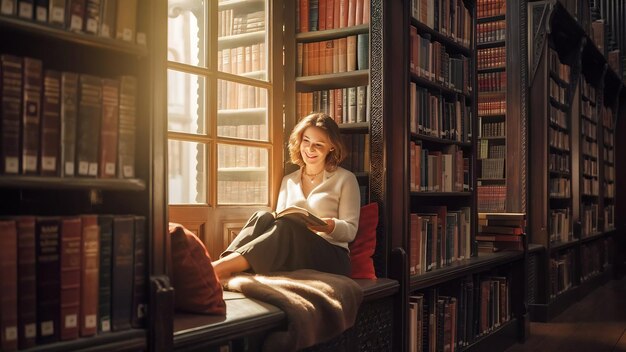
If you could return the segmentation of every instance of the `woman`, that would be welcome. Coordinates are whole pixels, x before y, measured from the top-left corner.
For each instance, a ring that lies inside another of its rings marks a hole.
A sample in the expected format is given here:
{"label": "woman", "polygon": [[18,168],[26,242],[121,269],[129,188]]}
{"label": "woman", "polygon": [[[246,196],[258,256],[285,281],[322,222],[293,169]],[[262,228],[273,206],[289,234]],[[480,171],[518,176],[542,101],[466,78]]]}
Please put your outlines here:
{"label": "woman", "polygon": [[349,276],[351,270],[348,245],[355,237],[359,221],[360,203],[359,187],[355,175],[337,165],[345,158],[346,151],[341,140],[338,126],[330,116],[322,113],[314,113],[302,119],[294,128],[289,139],[289,150],[291,161],[301,168],[283,178],[277,203],[276,211],[295,205],[306,209],[324,220],[327,225],[307,227],[297,221],[281,218],[275,219],[273,214],[268,212],[259,212],[255,213],[219,259],[212,264],[220,280],[225,280],[233,274],[244,271],[250,271],[261,274],[276,271],[287,271],[299,269],[310,269]]}

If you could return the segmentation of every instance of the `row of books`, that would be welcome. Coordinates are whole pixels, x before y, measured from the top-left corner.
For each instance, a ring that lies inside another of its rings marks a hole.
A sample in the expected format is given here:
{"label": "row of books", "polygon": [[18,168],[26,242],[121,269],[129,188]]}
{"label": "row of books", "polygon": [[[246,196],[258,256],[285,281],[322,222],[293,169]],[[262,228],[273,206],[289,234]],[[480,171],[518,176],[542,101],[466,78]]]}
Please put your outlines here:
{"label": "row of books", "polygon": [[557,153],[549,153],[548,164],[548,170],[553,172],[568,173],[571,171],[570,155],[568,154],[565,155]]}
{"label": "row of books", "polygon": [[549,146],[558,150],[563,151],[570,152],[570,137],[568,133],[561,130],[558,130],[551,126],[550,125],[548,139]]}
{"label": "row of books", "polygon": [[[256,147],[226,144],[218,144],[218,169],[233,168],[266,168],[268,164],[268,153],[266,149]],[[267,125],[239,125],[237,126],[218,126],[217,131],[219,136],[236,138],[240,139],[261,140],[267,140]]]}
{"label": "row of books", "polygon": [[570,178],[566,177],[550,177],[549,182],[548,189],[550,197],[571,197],[571,182]]}
{"label": "row of books", "polygon": [[604,131],[604,145],[607,147],[613,147],[614,145],[614,132],[611,130],[607,128],[605,128]]}
{"label": "row of books", "polygon": [[487,116],[502,115],[506,114],[507,104],[506,96],[497,96],[493,97],[489,96],[479,96],[478,103],[478,116]]}
{"label": "row of books", "polygon": [[598,122],[598,112],[595,105],[591,102],[587,100],[582,100],[581,103],[581,114],[588,119],[596,123]]}
{"label": "row of books", "polygon": [[574,267],[575,257],[573,250],[569,250],[559,253],[550,259],[550,298],[552,299],[572,288],[575,281],[574,277],[575,271]]}
{"label": "row of books", "polygon": [[560,104],[567,105],[569,96],[568,93],[568,88],[563,86],[552,77],[550,78],[549,85],[549,90],[550,98]]}
{"label": "row of books", "polygon": [[[234,179],[229,179],[223,175],[224,181],[220,175],[217,184],[217,198],[219,204],[267,204],[268,192],[267,171],[264,171],[263,176],[259,176],[258,173],[238,173],[238,176],[233,176]],[[244,180],[237,180],[238,177]]]}
{"label": "row of books", "polygon": [[471,231],[470,224],[471,220],[469,207],[463,207],[457,210],[450,210],[445,206],[432,206],[420,209],[424,212],[410,214],[410,239],[409,262],[410,275],[418,275],[447,266],[471,256]]}
{"label": "row of books", "polygon": [[598,176],[598,165],[597,160],[585,158],[583,158],[583,169],[582,167],[583,176],[596,177]]}
{"label": "row of books", "polygon": [[606,201],[608,197],[609,198],[614,200],[615,196],[615,183],[610,183],[604,182],[604,197]]}
{"label": "row of books", "polygon": [[506,64],[506,47],[497,47],[493,48],[477,49],[477,67],[479,70],[482,69],[503,68]]}
{"label": "row of books", "polygon": [[503,144],[504,140],[495,140],[481,139],[479,143],[478,154],[477,159],[501,158],[506,158],[506,146],[507,145]]}
{"label": "row of books", "polygon": [[504,250],[524,250],[525,242],[525,234],[526,218],[524,213],[487,213],[483,212],[478,214],[478,231],[476,238],[479,253],[491,253]]}
{"label": "row of books", "polygon": [[472,85],[469,84],[471,77],[470,60],[467,56],[448,54],[446,46],[437,41],[431,41],[430,34],[419,34],[416,27],[410,26],[410,47],[409,66],[412,73],[422,78],[437,82],[445,87],[467,94],[469,93]]}
{"label": "row of books", "polygon": [[2,70],[0,78],[2,89],[0,93],[2,129],[2,145],[0,149],[0,174],[36,174],[67,177],[78,176],[109,178],[114,177],[135,178],[135,148],[137,81],[134,76],[122,76],[118,78],[102,78],[90,75],[44,69],[42,60],[3,54],[0,58]]}
{"label": "row of books", "polygon": [[555,208],[550,210],[549,219],[549,233],[550,243],[564,243],[572,241],[574,239],[572,229],[572,225],[571,208]]}
{"label": "row of books", "polygon": [[138,0],[54,0],[44,1],[22,0],[3,0],[0,12],[3,15],[16,16],[21,19],[54,26],[71,31],[111,38],[144,45],[147,41],[145,31],[138,32],[137,27],[139,13],[138,8]]}
{"label": "row of books", "polygon": [[599,228],[598,225],[598,204],[594,203],[590,203],[588,204],[582,204],[581,211],[581,237],[584,238],[589,237],[596,234]]}
{"label": "row of books", "polygon": [[588,178],[587,175],[582,175],[584,176],[582,180],[582,189],[581,191],[582,195],[589,196],[598,196],[599,194],[599,183],[596,175],[596,178]]}
{"label": "row of books", "polygon": [[455,145],[446,146],[443,150],[431,150],[424,148],[421,144],[411,141],[409,146],[410,150],[410,174],[409,183],[411,192],[460,192],[469,190],[470,168],[470,159],[463,156],[463,152]]}
{"label": "row of books", "polygon": [[368,172],[370,171],[370,139],[368,134],[342,134],[341,137],[343,142],[347,149],[347,156],[341,164],[342,167],[355,173]]}
{"label": "row of books", "polygon": [[581,93],[583,101],[586,101],[595,106],[596,102],[597,91],[596,90],[594,86],[589,83],[583,78],[581,78]]}
{"label": "row of books", "polygon": [[418,21],[430,28],[450,38],[463,46],[469,46],[470,40],[472,33],[472,18],[469,11],[465,6],[463,0],[411,0],[411,16]]}
{"label": "row of books", "polygon": [[251,45],[232,47],[234,48],[225,48],[217,51],[217,66],[219,71],[222,72],[243,75],[250,73],[257,73],[266,71],[267,64],[266,51],[266,47],[265,43],[256,43]]}
{"label": "row of books", "polygon": [[359,34],[341,38],[316,42],[303,43],[299,42],[296,47],[297,53],[296,72],[298,77],[319,75],[354,71],[359,70],[365,70],[369,68],[369,34]]}
{"label": "row of books", "polygon": [[[614,152],[613,148],[608,147],[604,146],[606,147],[603,147],[603,155],[605,163],[614,163]],[[595,145],[597,149],[597,144],[595,144]],[[597,154],[597,150],[596,148],[596,152]]]}
{"label": "row of books", "polygon": [[483,0],[478,3],[477,8],[477,17],[480,18],[504,15],[506,14],[506,0]]}
{"label": "row of books", "polygon": [[597,158],[598,154],[598,144],[595,142],[591,142],[585,139],[583,139],[581,144],[583,156],[587,157],[596,158]]}
{"label": "row of books", "polygon": [[370,98],[370,85],[326,90],[310,92],[300,92],[296,93],[296,109],[298,117],[301,118],[313,112],[323,112],[333,117],[338,124],[345,124],[365,122],[369,122],[370,116],[368,105]]}
{"label": "row of books", "polygon": [[605,180],[610,181],[614,181],[615,179],[615,170],[614,166],[610,165],[604,165],[604,172]]}
{"label": "row of books", "polygon": [[462,142],[469,142],[471,139],[471,107],[465,104],[465,100],[462,96],[455,99],[450,99],[438,94],[434,94],[425,88],[419,87],[418,83],[412,82],[410,84],[409,108],[410,130],[413,133]]}
{"label": "row of books", "polygon": [[486,158],[479,161],[480,165],[481,179],[487,180],[490,179],[503,179],[505,171],[505,158]]}
{"label": "row of books", "polygon": [[296,30],[301,33],[312,31],[318,31],[342,28],[365,24],[370,22],[370,0],[296,0]]}
{"label": "row of books", "polygon": [[550,111],[549,115],[550,123],[566,131],[569,129],[569,120],[570,122],[569,116],[566,112],[554,106],[550,105],[549,109]]}
{"label": "row of books", "polygon": [[226,80],[218,80],[217,99],[217,106],[218,110],[233,110],[267,108],[268,94],[266,88],[257,87]]}
{"label": "row of books", "polygon": [[607,231],[611,230],[615,228],[615,206],[612,204],[605,204],[604,207],[604,230]]}
{"label": "row of books", "polygon": [[62,340],[70,340],[112,331],[119,331],[143,326],[146,312],[147,273],[146,252],[146,222],[144,217],[127,215],[81,215],[65,217],[45,217],[23,216],[0,220],[0,261],[4,273],[1,282],[3,295],[0,312],[0,327],[2,331],[1,347],[4,352]]}
{"label": "row of books", "polygon": [[477,188],[478,203],[477,206],[479,212],[504,212],[506,209],[505,205],[506,203],[506,186],[502,185],[484,185],[480,184]]}
{"label": "row of books", "polygon": [[408,320],[409,330],[409,351],[413,352],[424,351],[459,351],[470,345],[482,336],[490,333],[511,319],[510,288],[509,279],[504,276],[481,275],[474,277],[467,277],[461,280],[453,289],[437,288],[430,289],[425,292],[416,292],[409,296]]}
{"label": "row of books", "polygon": [[493,72],[489,73],[479,73],[477,76],[477,84],[479,95],[482,93],[503,92],[506,92],[507,86],[506,72]]}
{"label": "row of books", "polygon": [[265,11],[243,12],[233,9],[226,9],[218,11],[218,30],[217,37],[224,37],[249,33],[261,32],[265,32],[265,19],[266,15]]}
{"label": "row of books", "polygon": [[581,270],[580,275],[581,283],[588,280],[599,274],[607,268],[612,262],[609,254],[613,244],[613,238],[607,238],[601,241],[590,242],[581,246],[581,257],[586,259],[581,261]]}
{"label": "row of books", "polygon": [[561,62],[557,52],[550,47],[549,51],[549,68],[551,72],[551,76],[554,75],[560,80],[567,84],[570,82],[570,78],[571,70],[570,66],[562,63]]}
{"label": "row of books", "polygon": [[480,44],[488,43],[498,41],[504,41],[506,38],[506,23],[505,19],[500,21],[489,22],[483,23],[479,23],[476,27],[477,43]]}
{"label": "row of books", "polygon": [[595,142],[597,139],[597,125],[594,123],[585,119],[584,118],[581,122],[581,134],[589,140]]}
{"label": "row of books", "polygon": [[506,131],[506,126],[505,122],[489,122],[483,123],[481,118],[480,121],[479,119],[480,125],[479,131],[481,133],[479,137],[505,137]]}

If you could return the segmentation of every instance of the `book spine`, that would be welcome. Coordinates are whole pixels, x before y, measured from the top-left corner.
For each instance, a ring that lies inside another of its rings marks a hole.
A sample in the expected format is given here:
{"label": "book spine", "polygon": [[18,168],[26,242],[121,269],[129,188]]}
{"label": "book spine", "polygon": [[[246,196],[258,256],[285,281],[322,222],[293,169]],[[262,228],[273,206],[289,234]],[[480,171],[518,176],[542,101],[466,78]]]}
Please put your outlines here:
{"label": "book spine", "polygon": [[60,340],[70,340],[78,338],[79,327],[78,320],[81,300],[80,299],[81,279],[80,275],[81,269],[81,220],[77,217],[65,218],[61,220],[61,246],[60,269],[60,310],[61,314],[60,323]]}
{"label": "book spine", "polygon": [[38,163],[40,136],[42,71],[42,61],[30,58],[24,58],[24,78],[22,134],[22,168],[21,170],[23,174],[38,173]]}
{"label": "book spine", "polygon": [[99,286],[99,237],[100,233],[99,229],[97,216],[93,215],[83,215],[82,219],[82,270],[81,275],[82,279],[80,323],[80,336],[90,336],[95,334],[97,330],[97,319]]}
{"label": "book spine", "polygon": [[1,133],[0,156],[2,157],[0,161],[1,168],[0,172],[7,174],[18,174],[21,168],[20,137],[21,114],[22,108],[23,63],[22,58],[10,55],[0,55],[1,66],[1,82],[2,88],[0,97],[1,101]]}
{"label": "book spine", "polygon": [[20,349],[24,349],[35,346],[37,334],[37,318],[36,311],[37,303],[36,262],[35,217],[21,217],[17,219],[18,243],[18,305],[18,345]]}
{"label": "book spine", "polygon": [[112,249],[113,221],[113,216],[105,215],[98,216],[98,224],[100,228],[100,257],[99,280],[98,311],[98,332],[107,332],[111,331],[111,271]]}
{"label": "book spine", "polygon": [[117,5],[116,30],[116,38],[119,39],[130,42],[135,42],[136,23],[138,0],[125,0],[123,1],[119,1]]}
{"label": "book spine", "polygon": [[18,279],[17,264],[18,260],[17,245],[17,232],[15,220],[5,220],[0,222],[0,288],[2,291],[0,298],[0,348],[4,351],[12,351],[17,349],[18,345]]}
{"label": "book spine", "polygon": [[49,20],[48,18],[49,23],[57,26],[64,27],[66,26],[66,0],[50,0],[49,3]]}
{"label": "book spine", "polygon": [[62,98],[61,102],[60,125],[61,140],[60,143],[60,170],[62,176],[74,176],[76,172],[75,164],[76,154],[76,140],[77,116],[78,108],[77,104],[78,98],[78,74],[67,72],[63,72],[61,78],[61,92]]}
{"label": "book spine", "polygon": [[18,0],[17,4],[18,8],[17,13],[18,17],[29,20],[33,20],[34,6],[34,1],[32,0]]}
{"label": "book spine", "polygon": [[83,28],[84,19],[85,13],[85,0],[67,0],[66,11],[66,18],[67,23],[66,24],[67,28],[71,31],[81,32]]}
{"label": "book spine", "polygon": [[35,0],[35,20],[40,22],[44,22],[44,23],[48,22],[48,16],[49,0]]}
{"label": "book spine", "polygon": [[99,35],[103,37],[113,38],[116,34],[115,29],[117,9],[117,0],[102,0],[101,19],[100,26]]}
{"label": "book spine", "polygon": [[37,265],[37,316],[38,320],[37,337],[37,343],[48,343],[58,341],[60,328],[59,320],[60,316],[60,263],[59,259],[60,255],[60,222],[58,218],[41,218],[37,219],[36,227]]}
{"label": "book spine", "polygon": [[84,75],[80,75],[79,82],[79,93],[80,95],[78,107],[77,132],[76,142],[76,162],[79,176],[89,176],[94,177],[98,175],[98,156],[99,136],[102,108],[102,86],[101,79],[94,76]]}
{"label": "book spine", "polygon": [[120,81],[119,121],[118,140],[118,175],[122,178],[131,178],[135,177],[135,135],[136,127],[135,127],[136,113],[137,79],[132,76],[121,76]]}
{"label": "book spine", "polygon": [[100,135],[100,157],[99,176],[102,178],[108,178],[116,176],[118,133],[119,105],[119,83],[117,80],[103,79],[102,96],[102,121]]}
{"label": "book spine", "polygon": [[147,311],[146,302],[147,293],[146,292],[147,287],[146,282],[146,235],[145,231],[146,225],[146,219],[142,216],[136,216],[134,219],[134,287],[132,305],[132,327],[136,328],[140,328],[144,326],[145,322],[144,322]]}
{"label": "book spine", "polygon": [[100,27],[101,13],[101,0],[86,0],[84,22],[84,32],[91,34],[97,34]]}
{"label": "book spine", "polygon": [[112,331],[119,331],[129,329],[132,315],[131,311],[133,290],[134,274],[133,260],[134,250],[134,218],[129,216],[116,216],[113,221],[112,268]]}
{"label": "book spine", "polygon": [[58,168],[60,137],[60,105],[61,91],[60,87],[61,75],[59,71],[46,70],[44,74],[44,87],[43,108],[41,126],[41,136],[40,163],[39,167],[42,175],[58,175]]}

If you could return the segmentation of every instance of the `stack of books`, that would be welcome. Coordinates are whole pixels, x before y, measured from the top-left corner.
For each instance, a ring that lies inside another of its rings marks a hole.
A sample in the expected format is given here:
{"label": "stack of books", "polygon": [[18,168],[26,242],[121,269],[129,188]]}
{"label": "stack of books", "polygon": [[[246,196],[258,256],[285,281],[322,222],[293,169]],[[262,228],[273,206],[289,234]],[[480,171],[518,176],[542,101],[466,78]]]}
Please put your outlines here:
{"label": "stack of books", "polygon": [[524,213],[479,213],[479,228],[476,237],[479,253],[488,253],[506,250],[524,250],[526,218]]}

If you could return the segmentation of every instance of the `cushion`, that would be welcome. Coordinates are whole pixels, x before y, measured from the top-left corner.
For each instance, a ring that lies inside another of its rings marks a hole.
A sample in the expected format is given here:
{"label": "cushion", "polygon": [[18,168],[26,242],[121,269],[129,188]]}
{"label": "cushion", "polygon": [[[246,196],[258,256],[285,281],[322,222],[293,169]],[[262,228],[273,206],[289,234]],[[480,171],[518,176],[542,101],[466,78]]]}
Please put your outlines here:
{"label": "cushion", "polygon": [[355,240],[349,244],[352,270],[351,274],[351,278],[356,279],[376,279],[372,256],[374,253],[376,245],[376,230],[378,223],[378,203],[371,203],[361,207],[360,213],[359,225]]}
{"label": "cushion", "polygon": [[175,307],[180,310],[195,313],[225,315],[226,311],[222,288],[214,271],[209,253],[199,238],[192,232],[179,224],[169,223],[169,230],[171,241],[171,252],[173,276],[172,284],[175,290]]}

